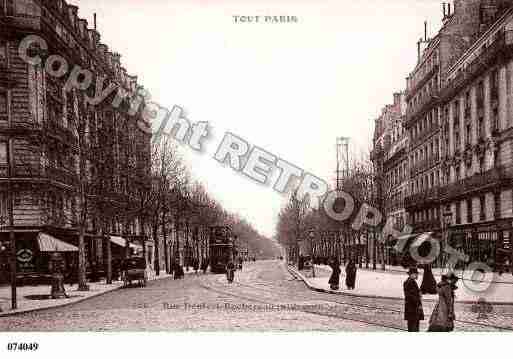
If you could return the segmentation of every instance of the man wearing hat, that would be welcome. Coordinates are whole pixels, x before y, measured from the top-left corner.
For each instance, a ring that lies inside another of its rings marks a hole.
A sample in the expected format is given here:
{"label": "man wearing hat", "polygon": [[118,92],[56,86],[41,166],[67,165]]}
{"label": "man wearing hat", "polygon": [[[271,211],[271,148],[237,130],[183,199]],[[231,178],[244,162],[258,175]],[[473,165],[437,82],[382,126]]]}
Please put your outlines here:
{"label": "man wearing hat", "polygon": [[413,267],[408,270],[408,279],[404,282],[403,287],[404,291],[405,303],[404,318],[407,322],[409,332],[419,332],[419,325],[421,320],[424,320],[424,315],[421,298],[421,293],[418,285],[416,281],[418,277],[418,272],[417,268]]}

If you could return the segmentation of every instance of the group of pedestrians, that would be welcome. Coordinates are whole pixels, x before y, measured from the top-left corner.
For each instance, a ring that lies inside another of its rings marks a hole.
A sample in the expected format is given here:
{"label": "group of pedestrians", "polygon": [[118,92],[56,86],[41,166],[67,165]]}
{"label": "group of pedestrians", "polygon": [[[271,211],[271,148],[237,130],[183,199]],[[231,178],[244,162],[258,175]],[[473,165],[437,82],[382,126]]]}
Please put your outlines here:
{"label": "group of pedestrians", "polygon": [[[430,266],[424,267],[424,275],[427,279],[422,284],[420,288],[417,282],[419,273],[417,267],[412,267],[407,271],[408,277],[403,285],[405,302],[404,309],[404,318],[407,322],[408,332],[419,332],[420,322],[425,319],[422,303],[422,294],[438,294],[438,300],[430,317],[428,331],[433,332],[449,332],[454,330],[454,325],[455,315],[454,308],[455,292],[458,287],[456,285],[458,278],[454,273],[448,273],[441,276],[441,281],[437,284],[432,273]],[[341,270],[339,258],[334,258],[329,262],[332,272],[328,282],[332,290],[338,290],[339,286]],[[345,268],[346,286],[348,290],[354,290],[356,281],[357,268],[354,260],[350,259]]]}
{"label": "group of pedestrians", "polygon": [[[332,273],[330,277],[328,282],[332,290],[338,290],[339,288],[340,276],[341,272],[340,267],[340,262],[338,258],[334,258],[328,263],[332,270]],[[346,278],[345,282],[348,290],[354,290],[356,281],[357,268],[355,263],[351,258],[345,268]]]}
{"label": "group of pedestrians", "polygon": [[[454,323],[455,317],[454,306],[455,292],[458,287],[456,285],[458,278],[454,273],[449,273],[441,276],[441,280],[436,286],[436,290],[439,297],[434,309],[429,320],[429,324],[428,331],[433,332],[450,332],[454,330]],[[419,332],[420,321],[424,320],[424,313],[422,305],[422,299],[421,290],[417,284],[418,272],[417,268],[410,268],[408,272],[408,278],[403,284],[405,303],[404,319],[407,320],[408,332]]]}

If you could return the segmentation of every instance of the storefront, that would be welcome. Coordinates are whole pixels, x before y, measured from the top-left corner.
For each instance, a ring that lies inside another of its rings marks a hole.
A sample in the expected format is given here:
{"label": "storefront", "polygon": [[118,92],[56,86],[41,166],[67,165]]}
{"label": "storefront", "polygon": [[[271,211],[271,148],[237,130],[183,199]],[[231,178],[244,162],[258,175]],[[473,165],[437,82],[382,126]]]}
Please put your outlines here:
{"label": "storefront", "polygon": [[480,262],[485,263],[495,270],[499,270],[509,262],[512,262],[513,256],[511,240],[513,234],[511,221],[503,221],[501,222],[488,224],[460,226],[449,230],[449,245],[454,248],[469,256],[469,262]]}
{"label": "storefront", "polygon": [[[48,284],[50,280],[49,266],[48,265],[51,253],[59,252],[63,255],[65,262],[65,272],[71,272],[71,268],[78,262],[78,248],[57,238],[44,232],[28,232],[26,233],[16,233],[16,249],[17,279],[19,285],[44,284]],[[9,265],[9,250],[4,250],[0,257],[2,268],[2,275],[0,278],[1,283],[8,283],[10,270]],[[5,235],[3,232],[2,243],[9,243],[4,239]],[[7,247],[3,244],[4,248]]]}

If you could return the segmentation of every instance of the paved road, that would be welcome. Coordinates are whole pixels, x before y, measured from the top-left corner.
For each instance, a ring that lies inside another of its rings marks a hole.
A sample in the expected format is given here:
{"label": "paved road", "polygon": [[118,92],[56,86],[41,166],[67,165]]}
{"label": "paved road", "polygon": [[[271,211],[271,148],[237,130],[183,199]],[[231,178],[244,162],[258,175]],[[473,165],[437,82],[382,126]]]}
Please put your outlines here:
{"label": "paved road", "polygon": [[[0,331],[129,331],[236,330],[261,330],[286,331],[297,330],[348,331],[394,331],[405,330],[401,312],[402,303],[397,301],[355,298],[312,292],[301,282],[294,279],[285,269],[284,264],[276,261],[263,261],[247,264],[242,272],[237,272],[235,282],[228,285],[224,275],[190,275],[181,280],[164,279],[150,282],[146,288],[134,288],[122,289],[69,306],[0,319]],[[471,323],[458,323],[456,330],[495,330],[493,328]],[[509,320],[507,311],[501,314]]]}

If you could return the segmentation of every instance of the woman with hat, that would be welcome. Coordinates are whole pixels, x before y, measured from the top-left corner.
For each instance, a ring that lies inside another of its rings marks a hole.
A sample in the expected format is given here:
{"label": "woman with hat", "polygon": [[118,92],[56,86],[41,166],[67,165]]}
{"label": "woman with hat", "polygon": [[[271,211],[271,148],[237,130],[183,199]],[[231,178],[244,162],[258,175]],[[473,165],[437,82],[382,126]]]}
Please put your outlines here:
{"label": "woman with hat", "polygon": [[456,284],[458,277],[452,272],[442,276],[440,283],[437,284],[437,290],[439,297],[439,299],[430,318],[428,331],[435,332],[449,332],[454,330],[454,319],[455,321],[454,302],[455,295],[454,293],[457,288]]}
{"label": "woman with hat", "polygon": [[424,315],[421,298],[421,293],[418,285],[416,281],[418,277],[418,272],[417,268],[413,267],[408,270],[408,278],[403,284],[405,303],[404,318],[407,322],[409,332],[419,332],[419,325],[421,320],[424,320]]}

